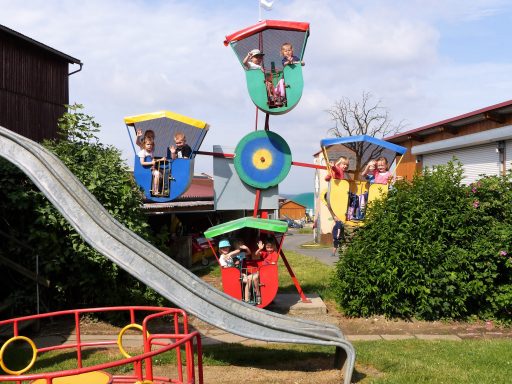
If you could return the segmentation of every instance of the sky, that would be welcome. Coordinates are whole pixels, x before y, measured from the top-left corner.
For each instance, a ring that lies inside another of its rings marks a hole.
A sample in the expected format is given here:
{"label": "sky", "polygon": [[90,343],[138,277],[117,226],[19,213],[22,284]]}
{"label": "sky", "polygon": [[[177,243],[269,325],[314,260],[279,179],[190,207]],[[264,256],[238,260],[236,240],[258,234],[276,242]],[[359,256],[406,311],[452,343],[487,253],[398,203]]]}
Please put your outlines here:
{"label": "sky", "polygon": [[[305,21],[310,23],[310,33],[304,57],[304,87],[301,102],[287,114],[270,117],[270,129],[283,137],[291,148],[293,161],[312,163],[314,153],[320,150],[320,140],[329,137],[329,129],[335,125],[327,112],[342,97],[358,102],[366,91],[386,109],[395,123],[403,122],[403,130],[409,130],[511,99],[512,79],[512,51],[509,38],[512,26],[512,2],[504,0],[275,0],[271,11],[261,10],[262,19]],[[239,141],[254,129],[256,112],[246,88],[244,73],[231,48],[223,46],[225,36],[259,22],[259,0],[80,0],[26,0],[22,2],[0,0],[0,24],[80,60],[84,63],[83,70],[70,77],[70,103],[84,104],[84,113],[92,115],[101,126],[99,137],[101,142],[118,147],[129,164],[133,163],[134,153],[123,119],[127,116],[164,110],[170,110],[208,123],[211,127],[200,150],[208,151],[218,144],[234,149]],[[314,169],[294,166],[279,188],[279,193],[290,194],[314,191]],[[213,174],[213,160],[207,156],[197,156],[194,173]],[[259,113],[259,127],[263,127],[265,114]]]}

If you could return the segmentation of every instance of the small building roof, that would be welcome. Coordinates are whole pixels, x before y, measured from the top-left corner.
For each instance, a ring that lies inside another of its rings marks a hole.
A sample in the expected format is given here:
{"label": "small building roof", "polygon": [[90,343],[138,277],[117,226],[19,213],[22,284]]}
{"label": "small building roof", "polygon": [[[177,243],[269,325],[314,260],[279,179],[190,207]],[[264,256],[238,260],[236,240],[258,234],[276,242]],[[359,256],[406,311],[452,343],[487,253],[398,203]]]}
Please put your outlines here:
{"label": "small building roof", "polygon": [[68,63],[77,64],[81,65],[83,63],[80,60],[73,57],[55,49],[24,35],[5,26],[0,24],[0,30],[14,37],[22,40],[32,45],[40,48],[67,61]]}
{"label": "small building roof", "polygon": [[512,100],[503,102],[460,115],[404,132],[400,133],[384,138],[387,141],[394,143],[398,143],[413,139],[418,141],[422,141],[424,137],[444,131],[454,131],[463,126],[476,123],[487,120],[492,120],[500,123],[504,122],[506,116],[512,114]]}

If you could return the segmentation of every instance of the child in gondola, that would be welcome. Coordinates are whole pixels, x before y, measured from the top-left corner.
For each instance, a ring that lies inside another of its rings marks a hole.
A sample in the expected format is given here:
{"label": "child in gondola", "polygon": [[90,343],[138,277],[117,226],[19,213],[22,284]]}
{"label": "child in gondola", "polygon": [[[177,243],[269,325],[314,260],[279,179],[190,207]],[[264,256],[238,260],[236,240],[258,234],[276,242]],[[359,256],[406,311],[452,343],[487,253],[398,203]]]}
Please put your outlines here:
{"label": "child in gondola", "polygon": [[226,268],[231,267],[235,267],[235,257],[240,254],[240,249],[236,249],[231,252],[231,245],[228,239],[224,239],[219,242],[219,251],[220,255],[219,260],[221,267]]}
{"label": "child in gondola", "polygon": [[191,147],[186,143],[186,138],[185,134],[181,132],[177,132],[174,136],[175,145],[169,147],[171,159],[182,158],[190,158],[192,151]]}
{"label": "child in gondola", "polygon": [[263,70],[263,59],[264,53],[263,53],[258,49],[254,49],[249,52],[243,60],[242,63],[245,68],[245,69],[250,70],[256,69]]}
{"label": "child in gondola", "polygon": [[[277,264],[278,259],[279,255],[277,251],[274,242],[269,239],[264,242],[260,240],[258,243],[258,248],[255,253],[255,256],[260,256],[262,260],[261,265],[268,265]],[[259,272],[248,275],[252,282],[256,296],[256,304],[261,304],[261,295],[259,287]]]}
{"label": "child in gondola", "polygon": [[143,134],[142,129],[137,129],[136,132],[136,144],[141,148],[139,149],[144,150],[144,144],[146,139],[150,139],[149,140],[154,142],[155,136],[155,134],[153,130],[146,130]]}
{"label": "child in gondola", "polygon": [[370,160],[366,165],[362,172],[361,171],[361,176],[367,181],[368,181],[370,185],[375,183],[375,177],[374,172],[376,168],[376,160]]}
{"label": "child in gondola", "polygon": [[368,170],[366,171],[365,175],[369,174],[373,174],[374,178],[374,184],[388,184],[392,177],[392,173],[388,169],[388,160],[384,157],[379,157],[375,162],[376,169],[372,171]]}
{"label": "child in gondola", "polygon": [[[158,167],[158,162],[165,160],[165,158],[155,159],[153,149],[154,151],[154,142],[151,138],[147,137],[144,142],[143,146],[144,148],[139,151],[138,154],[139,159],[142,166],[151,166],[152,180],[152,189],[151,187],[152,194],[157,195],[159,194],[161,189],[160,182],[162,178],[162,174]],[[149,157],[148,162],[146,159]]]}
{"label": "child in gondola", "polygon": [[348,175],[346,173],[349,167],[349,162],[348,158],[344,156],[340,156],[338,160],[334,163],[331,163],[330,172],[325,178],[326,181],[330,181],[332,177],[333,178],[339,180],[348,179]]}
{"label": "child in gondola", "polygon": [[288,42],[281,45],[281,55],[283,56],[282,63],[283,67],[287,65],[294,64],[300,64],[303,66],[305,65],[304,61],[301,61],[298,57],[294,55],[293,48],[292,44]]}

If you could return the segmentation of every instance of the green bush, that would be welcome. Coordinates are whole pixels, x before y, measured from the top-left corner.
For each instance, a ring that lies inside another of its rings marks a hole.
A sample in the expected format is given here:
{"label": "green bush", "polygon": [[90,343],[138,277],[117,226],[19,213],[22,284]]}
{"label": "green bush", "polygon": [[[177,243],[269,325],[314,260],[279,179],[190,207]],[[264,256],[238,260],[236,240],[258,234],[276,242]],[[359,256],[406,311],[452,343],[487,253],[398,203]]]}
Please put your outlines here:
{"label": "green bush", "polygon": [[[46,292],[46,306],[50,309],[90,306],[161,303],[161,297],[131,276],[87,244],[45,197],[19,169],[4,160],[0,164],[0,205],[3,215],[0,227],[2,234],[2,255],[34,272],[35,256],[39,256],[40,274],[50,280],[50,287]],[[54,152],[110,213],[125,226],[146,239],[150,239],[149,226],[140,209],[142,196],[121,156],[120,151],[113,147],[100,144],[95,134],[99,127],[93,118],[82,113],[80,105],[74,105],[59,121],[59,132],[63,139],[43,143],[48,148]],[[34,297],[33,282],[18,284],[16,280],[22,277],[15,272],[9,271],[9,281],[0,283],[3,292],[18,296],[24,288],[28,297]]]}
{"label": "green bush", "polygon": [[472,316],[488,319],[510,320],[512,305],[512,173],[502,177],[485,177],[471,186],[462,185],[462,165],[451,162],[446,166],[440,166],[433,171],[425,170],[423,175],[416,175],[411,182],[398,182],[390,192],[388,198],[377,202],[370,207],[365,226],[358,229],[351,243],[338,262],[332,283],[338,302],[347,314],[353,316],[367,316],[381,314],[389,317],[414,318],[429,320],[442,319],[463,319]]}

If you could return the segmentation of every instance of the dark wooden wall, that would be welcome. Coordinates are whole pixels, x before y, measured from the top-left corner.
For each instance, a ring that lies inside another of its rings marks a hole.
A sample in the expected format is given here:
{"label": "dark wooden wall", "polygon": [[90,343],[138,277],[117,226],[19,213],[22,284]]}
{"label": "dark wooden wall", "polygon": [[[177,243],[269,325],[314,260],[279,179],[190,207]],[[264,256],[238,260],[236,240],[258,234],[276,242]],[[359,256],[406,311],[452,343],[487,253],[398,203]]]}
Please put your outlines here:
{"label": "dark wooden wall", "polygon": [[69,103],[68,64],[66,60],[47,51],[0,30],[0,125],[34,140],[38,141],[56,137],[57,120],[65,111],[64,105]]}

